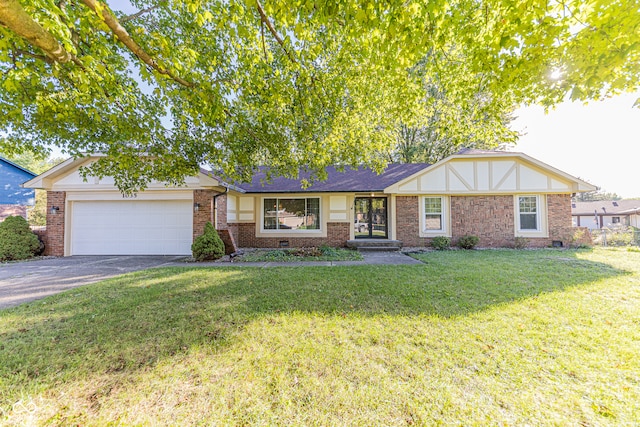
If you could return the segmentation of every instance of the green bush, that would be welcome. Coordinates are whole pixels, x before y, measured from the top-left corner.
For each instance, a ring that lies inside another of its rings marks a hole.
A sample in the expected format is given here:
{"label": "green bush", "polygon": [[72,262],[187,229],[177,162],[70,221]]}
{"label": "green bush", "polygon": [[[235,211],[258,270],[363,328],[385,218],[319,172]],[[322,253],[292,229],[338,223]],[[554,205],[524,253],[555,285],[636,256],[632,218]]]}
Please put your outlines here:
{"label": "green bush", "polygon": [[466,235],[458,239],[457,246],[463,249],[468,249],[466,250],[474,249],[477,244],[479,243],[479,239],[477,236],[471,235]]}
{"label": "green bush", "polygon": [[27,259],[33,257],[40,250],[40,243],[38,238],[31,230],[26,220],[20,216],[10,216],[0,223],[0,261],[6,261]]}
{"label": "green bush", "polygon": [[437,250],[445,250],[449,249],[451,244],[451,240],[449,237],[443,236],[435,236],[431,241],[431,246]]}
{"label": "green bush", "polygon": [[517,249],[524,249],[528,247],[529,242],[527,238],[518,236],[520,237],[515,237],[514,244],[514,248]]}
{"label": "green bush", "polygon": [[224,244],[214,227],[209,221],[205,226],[204,233],[196,238],[191,247],[194,258],[198,261],[216,260],[222,257],[225,253],[225,249]]}

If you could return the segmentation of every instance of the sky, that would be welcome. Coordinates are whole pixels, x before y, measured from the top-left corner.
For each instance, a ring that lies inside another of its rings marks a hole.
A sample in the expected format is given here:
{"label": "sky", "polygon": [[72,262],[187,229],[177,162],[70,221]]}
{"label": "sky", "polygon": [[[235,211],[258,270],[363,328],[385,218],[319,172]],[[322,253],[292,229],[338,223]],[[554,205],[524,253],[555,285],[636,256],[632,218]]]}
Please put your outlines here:
{"label": "sky", "polygon": [[515,113],[516,118],[510,127],[523,134],[516,145],[508,150],[522,152],[567,173],[585,180],[608,192],[615,193],[624,198],[640,197],[640,108],[633,107],[634,102],[640,97],[640,92],[618,96],[599,102],[593,101],[587,104],[567,101],[545,114],[543,107],[531,106],[518,109]]}

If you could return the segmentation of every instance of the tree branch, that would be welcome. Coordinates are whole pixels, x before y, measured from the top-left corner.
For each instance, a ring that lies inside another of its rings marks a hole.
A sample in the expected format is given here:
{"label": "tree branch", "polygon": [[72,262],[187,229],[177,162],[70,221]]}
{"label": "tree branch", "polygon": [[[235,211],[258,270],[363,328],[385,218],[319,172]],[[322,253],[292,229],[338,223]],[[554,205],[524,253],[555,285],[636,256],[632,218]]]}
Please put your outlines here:
{"label": "tree branch", "polygon": [[159,6],[160,5],[156,5],[145,9],[143,9],[134,14],[122,17],[120,20],[121,23],[129,22],[130,21],[136,19],[144,14],[148,13],[158,8]]}
{"label": "tree branch", "polygon": [[46,30],[29,15],[24,9],[18,0],[0,0],[0,23],[2,24],[34,46],[40,48],[48,57],[57,62],[64,63],[71,61],[76,62],[77,59],[62,46],[53,35]]}
{"label": "tree branch", "polygon": [[279,35],[268,18],[259,0],[256,0],[256,5],[262,21],[264,23],[285,52],[289,58],[293,63],[297,63],[297,62],[291,53],[284,45],[284,41]]}
{"label": "tree branch", "polygon": [[183,79],[158,64],[156,60],[152,57],[139,45],[134,41],[126,30],[112,13],[106,4],[93,0],[82,0],[84,4],[101,17],[120,42],[122,42],[133,54],[150,67],[160,74],[165,75],[169,77],[178,83],[186,87],[194,87],[194,84]]}

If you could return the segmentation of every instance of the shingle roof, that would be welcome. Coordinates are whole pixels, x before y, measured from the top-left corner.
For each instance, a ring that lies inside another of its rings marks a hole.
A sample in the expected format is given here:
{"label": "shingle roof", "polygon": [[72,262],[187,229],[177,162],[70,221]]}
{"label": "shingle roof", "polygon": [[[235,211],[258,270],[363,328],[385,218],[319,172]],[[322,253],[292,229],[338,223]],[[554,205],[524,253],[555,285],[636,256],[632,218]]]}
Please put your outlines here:
{"label": "shingle roof", "polygon": [[328,175],[327,180],[315,182],[308,188],[302,190],[301,180],[309,177],[309,173],[299,173],[299,179],[292,179],[280,177],[274,177],[270,182],[266,182],[266,168],[261,168],[254,175],[251,183],[234,184],[249,193],[282,193],[305,192],[377,192],[428,167],[427,163],[416,163],[414,164],[389,164],[383,173],[379,175],[367,168],[352,169],[347,167],[341,173],[333,166],[325,168]]}
{"label": "shingle roof", "polygon": [[640,209],[640,200],[619,200],[615,201],[599,201],[577,202],[572,203],[572,215],[593,215],[595,210],[600,214],[618,214],[626,211]]}

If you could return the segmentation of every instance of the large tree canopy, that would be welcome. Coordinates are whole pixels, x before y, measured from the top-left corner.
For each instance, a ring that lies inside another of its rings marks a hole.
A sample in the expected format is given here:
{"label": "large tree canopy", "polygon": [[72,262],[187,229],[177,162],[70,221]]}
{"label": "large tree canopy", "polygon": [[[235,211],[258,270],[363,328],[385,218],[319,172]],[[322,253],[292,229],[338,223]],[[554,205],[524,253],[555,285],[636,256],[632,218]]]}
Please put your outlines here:
{"label": "large tree canopy", "polygon": [[237,0],[130,0],[137,12],[126,15],[116,3],[97,0],[0,0],[0,131],[4,138],[2,150],[44,150],[54,144],[75,157],[93,151],[108,155],[92,167],[91,174],[113,174],[122,190],[136,189],[152,178],[176,183],[205,163],[231,176],[246,175],[256,163],[270,165],[279,173],[294,174],[300,166],[316,171],[331,163],[382,167],[395,147],[400,128],[423,126],[424,111],[435,108],[429,93],[434,81],[450,101],[436,106],[453,109],[442,117],[455,117],[455,109],[474,112],[493,121],[519,103],[557,104],[568,95],[575,100],[599,99],[624,91],[637,90],[640,79],[640,6],[637,0],[465,0],[391,1]]}

